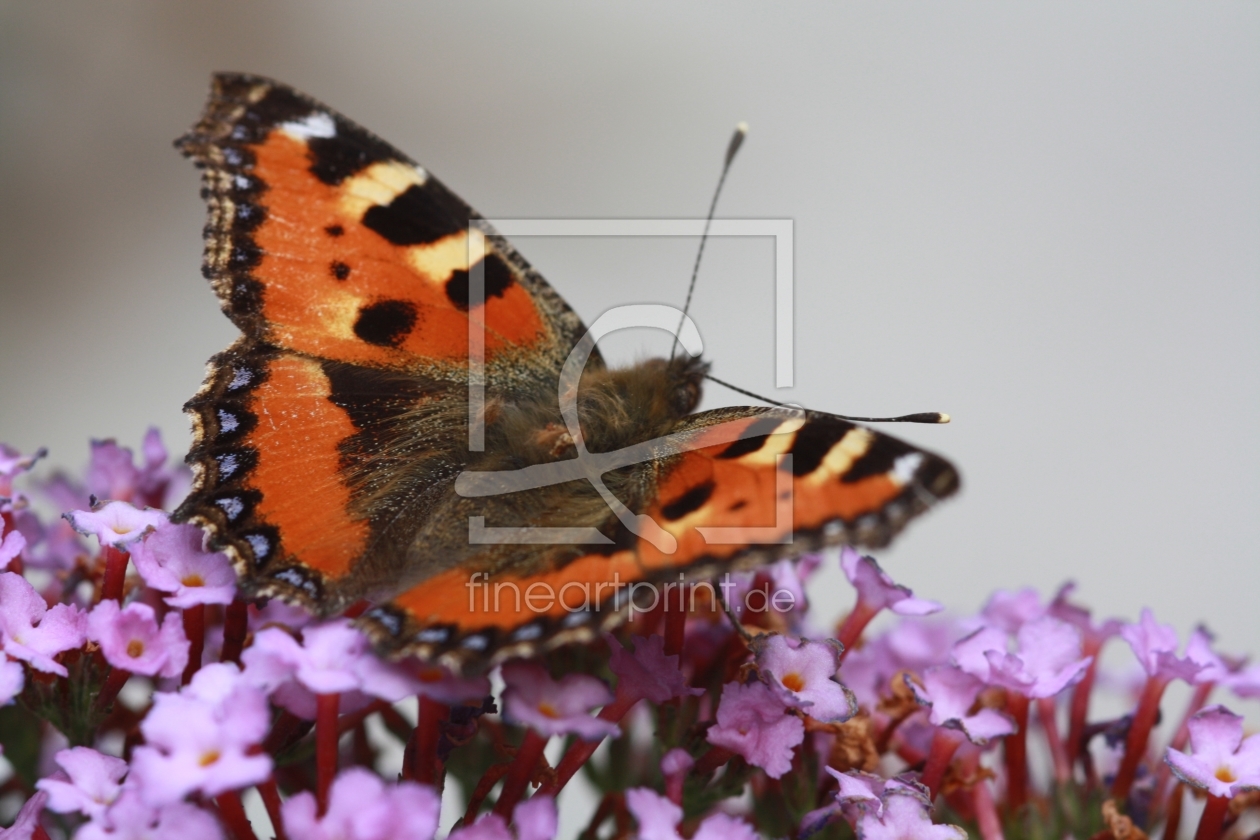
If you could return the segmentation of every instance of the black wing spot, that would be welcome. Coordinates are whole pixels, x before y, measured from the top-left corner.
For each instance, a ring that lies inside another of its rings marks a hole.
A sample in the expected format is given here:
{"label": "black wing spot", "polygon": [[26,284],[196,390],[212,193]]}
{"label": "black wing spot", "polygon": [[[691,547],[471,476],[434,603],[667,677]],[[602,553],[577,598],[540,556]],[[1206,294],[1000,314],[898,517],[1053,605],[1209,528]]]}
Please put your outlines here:
{"label": "black wing spot", "polygon": [[354,331],[357,336],[370,344],[386,347],[399,347],[414,328],[418,319],[416,307],[411,302],[399,300],[385,300],[370,304],[361,308],[354,326]]}
{"label": "black wing spot", "polygon": [[335,238],[344,235],[345,231],[343,226],[339,224],[333,224],[325,227],[324,230],[328,235]]}
{"label": "black wing spot", "polygon": [[852,429],[854,425],[841,421],[828,422],[808,421],[796,433],[790,453],[793,457],[791,467],[793,475],[798,477],[811,474],[818,468],[829,451]]}
{"label": "black wing spot", "polygon": [[326,138],[312,137],[307,140],[308,156],[310,163],[309,171],[321,182],[334,187],[375,163],[397,158],[398,154],[386,144],[356,127],[352,127],[343,120],[337,119],[335,136]]}
{"label": "black wing spot", "polygon": [[365,212],[362,220],[364,225],[395,245],[415,245],[430,244],[455,233],[466,230],[468,225],[468,214],[467,209],[443,206],[442,197],[437,191],[414,184],[397,196],[387,205],[375,205]]}
{"label": "black wing spot", "polygon": [[779,426],[782,418],[767,416],[756,420],[741,434],[740,438],[731,444],[715,457],[719,459],[733,459],[759,451],[765,444],[770,433]]}
{"label": "black wing spot", "polygon": [[673,501],[662,506],[662,514],[667,520],[675,521],[697,510],[707,502],[715,489],[713,481],[707,481],[690,489],[681,496]]}
{"label": "black wing spot", "polygon": [[351,272],[350,266],[343,262],[339,261],[333,261],[330,265],[330,273],[339,281],[343,281],[347,279]]}
{"label": "black wing spot", "polygon": [[[485,300],[495,297],[502,297],[515,280],[511,270],[501,258],[492,254],[484,260],[484,290]],[[470,308],[470,271],[455,270],[445,287],[447,297],[456,308],[466,312]]]}

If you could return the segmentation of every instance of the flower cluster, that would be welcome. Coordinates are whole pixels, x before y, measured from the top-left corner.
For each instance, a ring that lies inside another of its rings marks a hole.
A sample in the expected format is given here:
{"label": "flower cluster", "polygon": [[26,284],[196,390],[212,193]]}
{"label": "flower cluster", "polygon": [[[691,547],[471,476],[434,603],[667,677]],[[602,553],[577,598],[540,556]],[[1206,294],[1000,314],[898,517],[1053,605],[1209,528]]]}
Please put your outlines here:
{"label": "flower cluster", "polygon": [[[671,599],[597,642],[503,665],[496,675],[455,675],[426,662],[380,660],[349,616],[320,622],[284,604],[245,603],[226,557],[205,549],[200,529],[171,522],[165,512],[188,484],[183,471],[168,467],[159,436],[149,433],[138,466],[132,453],[110,441],[95,442],[85,478],[25,476],[39,459],[0,446],[0,739],[11,772],[0,788],[0,840],[142,838],[341,840],[545,840],[558,834],[558,804],[579,771],[597,791],[586,836],[638,837],[644,840],[750,840],[755,837],[909,839],[1032,837],[1173,838],[1198,808],[1197,839],[1241,831],[1260,798],[1260,741],[1223,702],[1260,696],[1260,669],[1217,651],[1207,630],[1197,629],[1185,643],[1147,611],[1135,622],[1097,621],[1063,589],[1048,601],[1032,590],[995,593],[978,615],[955,619],[892,580],[874,560],[845,548],[838,560],[856,595],[853,607],[832,633],[813,629],[804,603],[806,578],[826,557],[783,561],[742,577],[726,611]],[[1100,669],[1100,654],[1108,643],[1131,650],[1139,684]],[[1129,711],[1106,721],[1093,716],[1103,690],[1119,691]],[[792,593],[787,612],[747,608],[756,591]],[[1193,686],[1189,707],[1171,717],[1164,692],[1176,680]],[[26,491],[65,515],[46,518]],[[1171,724],[1165,744],[1157,734],[1162,713]],[[883,612],[888,623],[872,634],[870,622]]]}

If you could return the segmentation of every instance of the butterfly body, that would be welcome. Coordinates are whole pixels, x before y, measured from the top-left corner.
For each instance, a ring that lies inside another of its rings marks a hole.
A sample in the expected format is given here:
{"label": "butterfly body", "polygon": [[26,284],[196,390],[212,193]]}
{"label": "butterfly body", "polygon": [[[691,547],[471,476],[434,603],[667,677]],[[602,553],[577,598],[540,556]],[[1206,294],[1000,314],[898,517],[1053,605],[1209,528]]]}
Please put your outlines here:
{"label": "butterfly body", "polygon": [[[243,337],[211,361],[206,383],[186,407],[194,421],[194,489],[175,517],[204,526],[210,545],[231,555],[247,596],[285,598],[328,616],[364,600],[375,605],[360,619],[385,652],[426,656],[458,668],[476,668],[592,635],[622,619],[624,584],[709,576],[837,542],[883,545],[912,517],[958,488],[957,473],[944,459],[828,414],[750,407],[695,413],[707,364],[688,353],[622,368],[607,367],[577,315],[503,238],[430,174],[384,142],[322,105],[268,79],[217,75],[205,116],[178,145],[201,166],[210,211],[204,271]],[[474,579],[511,589],[563,593],[546,603],[478,601]],[[587,356],[570,383],[564,366],[579,345]],[[556,529],[568,529],[569,539],[540,539]]]}

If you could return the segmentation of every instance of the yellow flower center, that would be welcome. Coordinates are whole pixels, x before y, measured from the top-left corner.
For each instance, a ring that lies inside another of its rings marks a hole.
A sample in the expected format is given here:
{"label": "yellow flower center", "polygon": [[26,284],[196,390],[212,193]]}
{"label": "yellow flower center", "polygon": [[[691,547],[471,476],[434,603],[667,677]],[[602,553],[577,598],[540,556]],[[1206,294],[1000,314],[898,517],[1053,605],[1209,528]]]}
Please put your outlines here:
{"label": "yellow flower center", "polygon": [[138,658],[144,653],[145,649],[144,643],[138,639],[134,639],[128,642],[126,650],[127,655],[132,658]]}
{"label": "yellow flower center", "polygon": [[200,587],[204,585],[204,580],[199,574],[193,573],[181,578],[181,582],[184,586],[191,587]]}
{"label": "yellow flower center", "polygon": [[799,692],[805,687],[805,681],[797,672],[793,672],[787,674],[780,679],[784,687],[793,692]]}
{"label": "yellow flower center", "polygon": [[221,756],[221,753],[217,750],[211,750],[202,754],[199,761],[200,766],[205,767],[213,764],[217,762]]}
{"label": "yellow flower center", "polygon": [[538,711],[544,716],[550,719],[557,719],[561,717],[560,713],[551,704],[543,702],[538,705]]}
{"label": "yellow flower center", "polygon": [[1215,778],[1224,783],[1232,783],[1237,781],[1237,777],[1228,766],[1220,766],[1215,773]]}

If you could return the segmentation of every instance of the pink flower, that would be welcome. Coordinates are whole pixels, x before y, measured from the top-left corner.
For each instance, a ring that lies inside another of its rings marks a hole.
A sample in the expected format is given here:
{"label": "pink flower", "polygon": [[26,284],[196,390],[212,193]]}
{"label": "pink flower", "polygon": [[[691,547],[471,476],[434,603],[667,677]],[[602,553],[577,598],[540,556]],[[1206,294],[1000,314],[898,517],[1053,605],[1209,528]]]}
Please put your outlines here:
{"label": "pink flower", "polygon": [[167,516],[163,511],[151,508],[139,509],[124,501],[110,501],[94,503],[90,511],[76,510],[63,515],[81,535],[96,537],[102,547],[111,547],[125,552],[149,531],[168,522]]}
{"label": "pink flower", "polygon": [[1017,633],[1018,654],[1011,654],[1001,650],[986,651],[985,655],[990,667],[990,682],[1032,698],[1050,697],[1082,679],[1093,657],[1082,657],[1080,632],[1070,625],[1050,616],[1044,616],[1021,625]]}
{"label": "pink flower", "polygon": [[1175,629],[1170,626],[1157,623],[1150,608],[1144,608],[1138,623],[1125,625],[1119,633],[1130,646],[1147,676],[1166,680],[1177,679],[1193,682],[1203,666],[1187,656],[1177,657],[1178,638]]}
{"label": "pink flower", "polygon": [[363,768],[352,767],[339,774],[332,784],[327,812],[318,817],[315,797],[309,792],[298,793],[283,803],[282,812],[286,831],[290,836],[304,840],[431,840],[437,831],[441,800],[431,787],[407,781],[388,786],[375,774]]}
{"label": "pink flower", "polygon": [[874,558],[859,555],[857,551],[846,545],[841,554],[841,568],[858,593],[859,603],[873,610],[888,609],[897,614],[908,616],[923,616],[938,612],[944,608],[939,602],[915,598],[909,588],[897,584],[880,567]]}
{"label": "pink flower", "polygon": [[33,795],[24,803],[12,825],[7,828],[0,829],[0,840],[30,840],[36,829],[40,827],[39,818],[43,811],[49,795],[42,791]]}
{"label": "pink flower", "polygon": [[131,548],[132,560],[147,585],[162,592],[173,593],[165,598],[166,603],[175,607],[184,608],[199,604],[228,604],[234,599],[236,590],[236,574],[225,554],[203,551],[203,530],[195,525],[162,523]]}
{"label": "pink flower", "polygon": [[1260,733],[1243,739],[1243,718],[1218,704],[1204,709],[1189,719],[1188,726],[1193,755],[1169,748],[1164,760],[1176,775],[1185,783],[1205,790],[1213,796],[1231,798],[1244,791],[1260,789]]}
{"label": "pink flower", "polygon": [[[682,809],[667,798],[647,788],[633,788],[625,791],[626,805],[639,824],[638,840],[683,840],[677,828],[683,817]],[[718,813],[705,818],[692,836],[692,840],[757,840],[759,834],[746,822],[726,814]]]}
{"label": "pink flower", "polygon": [[857,701],[846,688],[834,679],[840,664],[840,650],[837,642],[801,640],[794,645],[788,638],[777,634],[757,638],[752,645],[761,674],[768,676],[774,686],[783,692],[788,703],[819,721],[836,722],[847,720],[857,711]]}
{"label": "pink flower", "polygon": [[[10,563],[19,556],[26,546],[27,542],[23,534],[14,528],[0,538],[0,570],[7,569]],[[4,525],[0,524],[0,532]]]}
{"label": "pink flower", "polygon": [[340,619],[305,627],[300,644],[293,635],[278,627],[267,628],[257,633],[253,644],[241,655],[248,679],[268,692],[293,681],[314,694],[333,694],[358,690],[392,702],[424,691],[423,684],[402,666],[383,662],[373,653],[365,636],[347,621]]}
{"label": "pink flower", "polygon": [[787,713],[786,706],[776,693],[763,683],[755,682],[745,685],[732,681],[724,686],[716,715],[716,724],[708,730],[707,739],[712,744],[729,749],[741,755],[749,763],[762,768],[772,778],[779,778],[790,769],[794,750],[804,740],[804,725],[800,719]]}
{"label": "pink flower", "polygon": [[586,740],[594,740],[621,734],[617,724],[594,717],[591,713],[594,709],[609,704],[613,699],[613,694],[603,682],[594,677],[578,674],[570,674],[554,681],[539,663],[516,660],[504,665],[501,673],[506,686],[502,696],[504,717],[515,724],[528,726],[543,736],[573,734]]}
{"label": "pink flower", "polygon": [[168,612],[159,628],[153,607],[135,601],[122,608],[114,600],[103,600],[96,605],[88,616],[88,637],[99,644],[106,661],[113,667],[148,676],[174,677],[180,675],[188,664],[189,645],[179,613]]}
{"label": "pink flower", "polygon": [[216,663],[204,666],[180,693],[155,693],[153,706],[140,725],[147,744],[134,750],[130,782],[134,781],[146,803],[156,807],[167,805],[196,790],[211,795],[265,781],[273,768],[269,755],[253,753],[252,748],[261,742],[270,724],[270,713],[265,694],[242,679],[235,665]]}
{"label": "pink flower", "polygon": [[65,778],[52,777],[39,780],[35,786],[49,794],[47,809],[60,813],[78,812],[94,819],[100,817],[117,798],[122,788],[121,781],[128,771],[128,764],[120,759],[105,755],[87,747],[75,747],[59,751],[54,758],[64,772]]}
{"label": "pink flower", "polygon": [[19,662],[0,656],[0,705],[6,705],[21,692],[24,686],[24,669]]}
{"label": "pink flower", "polygon": [[75,840],[223,840],[223,834],[217,819],[204,810],[186,802],[172,802],[159,808],[145,804],[136,790],[127,787],[123,789],[118,798],[103,814],[80,827],[74,836]]}
{"label": "pink flower", "polygon": [[17,450],[0,442],[0,510],[7,510],[6,504],[15,496],[12,485],[14,477],[31,470],[36,462],[47,454],[47,450],[43,448],[39,449],[33,455],[24,456]]}
{"label": "pink flower", "polygon": [[990,739],[1011,734],[1017,730],[1014,722],[1004,713],[988,708],[981,708],[972,713],[972,708],[986,683],[954,666],[936,666],[926,670],[922,677],[922,688],[906,675],[906,683],[919,703],[930,707],[929,720],[933,725],[959,729],[974,743],[983,744]]}
{"label": "pink flower", "polygon": [[[512,823],[516,834],[515,840],[551,840],[555,837],[557,828],[557,814],[554,799],[549,796],[536,796],[514,807]],[[446,840],[513,840],[513,835],[506,822],[498,814],[486,814],[470,825],[452,832]]]}
{"label": "pink flower", "polygon": [[162,506],[169,487],[177,471],[163,469],[168,456],[157,427],[149,427],[142,444],[142,453],[145,459],[144,466],[138,468],[134,463],[132,450],[118,445],[113,439],[92,441],[90,462],[86,474],[87,491],[98,498],[123,500],[129,502]]}
{"label": "pink flower", "polygon": [[1047,613],[1048,609],[1042,602],[1038,590],[1031,588],[1025,588],[1017,591],[999,590],[991,596],[981,611],[981,616],[985,624],[999,629],[1014,636],[1024,624],[1039,619]]}
{"label": "pink flower", "polygon": [[60,603],[49,609],[42,598],[22,576],[4,571],[0,576],[0,644],[9,656],[25,661],[38,670],[64,676],[68,673],[64,667],[52,659],[57,653],[81,647],[85,640],[86,615],[76,607]]}
{"label": "pink flower", "polygon": [[933,824],[930,818],[931,803],[925,793],[906,786],[889,786],[885,790],[882,800],[883,807],[880,812],[867,812],[858,819],[856,827],[858,837],[862,840],[966,840],[968,834],[958,826]]}
{"label": "pink flower", "polygon": [[664,655],[664,639],[658,635],[647,637],[635,636],[632,640],[634,652],[630,652],[619,643],[613,635],[605,635],[611,653],[610,668],[618,676],[617,693],[622,698],[646,699],[654,703],[663,703],[676,697],[703,695],[703,689],[691,689],[679,667],[680,655]]}

